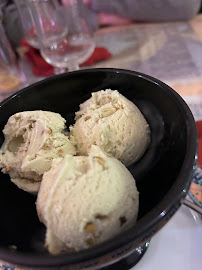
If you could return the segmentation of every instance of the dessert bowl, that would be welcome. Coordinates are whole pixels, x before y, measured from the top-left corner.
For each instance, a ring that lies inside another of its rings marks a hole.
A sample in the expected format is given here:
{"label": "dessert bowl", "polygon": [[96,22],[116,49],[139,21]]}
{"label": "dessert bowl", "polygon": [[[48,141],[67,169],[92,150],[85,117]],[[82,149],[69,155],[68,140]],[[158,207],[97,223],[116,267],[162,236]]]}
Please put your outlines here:
{"label": "dessert bowl", "polygon": [[2,131],[9,117],[17,112],[30,110],[44,110],[60,113],[66,120],[67,127],[74,123],[75,112],[79,110],[79,105],[90,97],[92,92],[110,88],[118,91],[138,106],[149,124],[151,131],[151,143],[142,158],[136,163],[128,167],[136,180],[137,187],[140,193],[140,205],[138,219],[135,226],[107,241],[91,248],[78,252],[72,252],[55,256],[49,255],[44,246],[45,228],[38,218],[35,205],[36,197],[17,188],[9,179],[8,175],[0,173],[0,211],[1,215],[0,230],[0,259],[14,265],[31,268],[50,269],[99,269],[115,263],[133,254],[135,263],[140,259],[148,245],[151,237],[167,223],[180,206],[189,189],[196,162],[197,146],[197,133],[194,119],[187,105],[177,93],[161,81],[144,74],[127,70],[117,69],[87,69],[54,76],[29,86],[10,97],[0,104],[0,145],[5,140]]}

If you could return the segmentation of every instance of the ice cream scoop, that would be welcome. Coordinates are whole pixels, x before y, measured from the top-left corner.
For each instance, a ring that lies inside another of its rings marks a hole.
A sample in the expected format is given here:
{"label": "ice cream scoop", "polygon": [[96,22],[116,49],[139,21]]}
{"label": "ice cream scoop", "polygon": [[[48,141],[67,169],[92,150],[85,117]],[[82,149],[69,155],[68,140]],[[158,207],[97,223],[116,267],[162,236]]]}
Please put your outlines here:
{"label": "ice cream scoop", "polygon": [[89,152],[89,156],[75,156],[67,155],[62,159],[55,159],[50,170],[44,174],[38,195],[37,202],[37,210],[40,220],[47,226],[46,245],[50,253],[56,254],[69,249],[78,251],[96,245],[113,237],[122,231],[134,225],[137,218],[139,203],[139,195],[134,178],[128,170],[120,161],[105,153],[97,146],[92,146]]}
{"label": "ice cream scoop", "polygon": [[109,89],[92,93],[92,97],[82,104],[80,105],[80,109],[76,114],[76,121],[73,127],[71,127],[71,134],[76,142],[78,153],[81,155],[86,155],[91,145],[98,145],[105,151],[121,161],[127,166],[135,162],[142,157],[150,142],[150,129],[145,118],[136,105],[123,96],[117,90],[113,91]]}
{"label": "ice cream scoop", "polygon": [[10,117],[3,131],[5,138],[5,140],[1,148],[0,155],[0,166],[3,172],[9,174],[12,182],[13,182],[20,188],[28,192],[37,193],[44,172],[48,171],[51,167],[52,160],[57,157],[64,157],[67,153],[71,154],[75,154],[75,148],[73,144],[66,135],[63,134],[65,126],[65,119],[60,116],[60,114],[46,111],[26,111],[17,113]]}

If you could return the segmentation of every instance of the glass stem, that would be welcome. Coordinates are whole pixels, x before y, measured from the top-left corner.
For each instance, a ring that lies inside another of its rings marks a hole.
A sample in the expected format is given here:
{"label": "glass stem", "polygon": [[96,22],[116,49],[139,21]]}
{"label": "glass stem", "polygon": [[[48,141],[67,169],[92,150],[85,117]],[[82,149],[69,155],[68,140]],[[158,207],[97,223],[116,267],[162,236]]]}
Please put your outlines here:
{"label": "glass stem", "polygon": [[72,63],[68,65],[68,72],[75,71],[75,70],[79,70],[79,65],[76,63]]}
{"label": "glass stem", "polygon": [[61,74],[66,72],[66,68],[54,67],[54,74],[56,75]]}

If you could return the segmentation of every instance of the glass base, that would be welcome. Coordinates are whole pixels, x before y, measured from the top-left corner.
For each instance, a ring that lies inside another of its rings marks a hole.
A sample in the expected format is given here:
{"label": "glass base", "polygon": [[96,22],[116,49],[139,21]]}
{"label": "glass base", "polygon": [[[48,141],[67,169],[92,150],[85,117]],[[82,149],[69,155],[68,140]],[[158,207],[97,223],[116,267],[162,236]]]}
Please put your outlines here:
{"label": "glass base", "polygon": [[130,255],[123,259],[109,266],[107,266],[103,268],[100,269],[102,270],[128,270],[130,269],[138,263],[145,253],[149,245],[149,242],[147,242],[135,249]]}
{"label": "glass base", "polygon": [[54,67],[54,74],[57,75],[64,73],[68,70],[65,68]]}

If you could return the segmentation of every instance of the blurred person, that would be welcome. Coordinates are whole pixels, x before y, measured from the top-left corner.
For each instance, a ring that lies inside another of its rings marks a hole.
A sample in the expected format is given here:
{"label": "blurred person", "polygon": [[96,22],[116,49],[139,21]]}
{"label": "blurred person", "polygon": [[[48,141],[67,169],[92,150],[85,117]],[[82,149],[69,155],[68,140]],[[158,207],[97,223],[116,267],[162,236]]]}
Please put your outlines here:
{"label": "blurred person", "polygon": [[[114,25],[127,24],[133,22],[159,22],[180,21],[184,21],[192,19],[199,11],[201,7],[202,0],[83,0],[84,3],[89,10],[90,11],[85,11],[92,14],[92,23],[94,28],[104,25]],[[96,21],[94,17],[96,13]],[[87,19],[90,20],[90,17]],[[62,0],[67,1],[69,0]]]}

